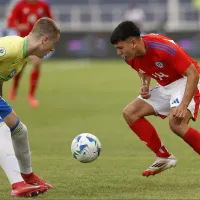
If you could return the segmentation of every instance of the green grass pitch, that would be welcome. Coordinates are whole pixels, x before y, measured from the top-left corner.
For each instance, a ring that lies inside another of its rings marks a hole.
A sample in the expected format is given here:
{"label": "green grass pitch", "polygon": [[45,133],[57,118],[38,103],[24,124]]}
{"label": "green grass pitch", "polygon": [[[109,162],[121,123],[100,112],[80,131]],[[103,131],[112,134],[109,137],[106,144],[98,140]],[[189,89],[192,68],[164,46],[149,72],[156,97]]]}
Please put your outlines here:
{"label": "green grass pitch", "polygon": [[[168,119],[163,120],[157,117],[152,117],[148,118],[155,126],[163,142],[166,146],[178,159],[178,163],[177,167],[162,173],[153,177],[145,178],[141,176],[142,171],[148,167],[155,159],[154,155],[129,129],[122,117],[122,110],[129,102],[137,96],[139,92],[140,82],[135,72],[121,60],[73,60],[69,61],[65,60],[51,60],[43,62],[42,72],[37,96],[40,101],[40,106],[36,109],[31,109],[28,104],[26,98],[28,87],[28,83],[30,68],[30,63],[23,77],[16,101],[10,103],[21,119],[27,126],[29,131],[29,137],[32,153],[33,168],[36,173],[54,186],[54,188],[43,195],[37,197],[37,199],[53,200],[90,199],[118,199],[122,200],[129,199],[136,200],[141,199],[150,199],[154,200],[159,199],[173,200],[178,199],[200,199],[200,157],[187,145],[183,141],[170,131],[168,124]],[[70,152],[71,142],[75,136],[83,132],[88,132],[92,133],[98,137],[102,145],[102,151],[100,156],[95,162],[87,164],[83,164],[74,159]],[[10,186],[6,177],[2,171],[0,171],[0,200],[7,200],[12,199],[10,196]],[[4,84],[4,97],[6,100],[11,82]],[[198,118],[196,123],[191,123],[192,126],[200,130],[200,122]]]}

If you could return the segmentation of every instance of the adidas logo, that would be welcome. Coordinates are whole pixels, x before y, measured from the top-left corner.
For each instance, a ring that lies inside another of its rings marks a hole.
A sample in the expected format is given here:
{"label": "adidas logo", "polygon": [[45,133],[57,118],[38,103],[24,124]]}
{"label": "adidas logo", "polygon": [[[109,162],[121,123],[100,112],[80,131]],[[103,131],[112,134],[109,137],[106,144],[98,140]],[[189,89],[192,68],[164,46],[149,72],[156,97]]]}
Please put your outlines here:
{"label": "adidas logo", "polygon": [[179,103],[179,101],[177,97],[172,103],[173,104]]}

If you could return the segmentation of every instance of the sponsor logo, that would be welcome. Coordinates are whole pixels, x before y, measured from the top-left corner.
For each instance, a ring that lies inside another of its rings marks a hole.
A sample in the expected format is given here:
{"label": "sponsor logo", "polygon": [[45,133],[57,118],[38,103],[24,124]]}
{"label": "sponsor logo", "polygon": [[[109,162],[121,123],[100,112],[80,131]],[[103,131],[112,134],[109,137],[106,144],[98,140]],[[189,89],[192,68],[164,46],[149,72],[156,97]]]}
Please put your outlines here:
{"label": "sponsor logo", "polygon": [[172,103],[172,104],[176,104],[180,103],[178,98],[176,98]]}

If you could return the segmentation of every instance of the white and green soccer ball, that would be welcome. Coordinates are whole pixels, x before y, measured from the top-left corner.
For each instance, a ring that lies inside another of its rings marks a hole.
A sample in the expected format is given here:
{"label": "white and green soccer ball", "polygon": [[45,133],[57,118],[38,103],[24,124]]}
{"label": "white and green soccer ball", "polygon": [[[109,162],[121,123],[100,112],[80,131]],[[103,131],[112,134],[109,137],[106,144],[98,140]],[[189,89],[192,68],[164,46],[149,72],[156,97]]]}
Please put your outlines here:
{"label": "white and green soccer ball", "polygon": [[92,134],[90,133],[82,133],[75,137],[73,141],[72,140],[71,148],[72,156],[73,154],[74,158],[83,163],[87,163],[91,162],[95,160],[99,157],[101,150],[101,144],[98,138]]}

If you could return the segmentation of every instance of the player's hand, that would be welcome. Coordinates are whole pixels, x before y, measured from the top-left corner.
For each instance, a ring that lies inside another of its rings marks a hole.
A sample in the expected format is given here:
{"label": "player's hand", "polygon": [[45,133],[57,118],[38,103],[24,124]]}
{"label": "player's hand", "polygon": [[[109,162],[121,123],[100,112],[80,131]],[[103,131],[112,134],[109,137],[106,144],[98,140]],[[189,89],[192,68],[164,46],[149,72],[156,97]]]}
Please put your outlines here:
{"label": "player's hand", "polygon": [[150,98],[151,94],[150,96],[149,89],[150,88],[146,85],[142,85],[142,86],[140,90],[140,94],[143,99],[147,99]]}
{"label": "player's hand", "polygon": [[186,105],[184,104],[180,104],[180,105],[173,109],[172,112],[173,116],[177,118],[184,119],[186,117],[187,111],[188,110]]}
{"label": "player's hand", "polygon": [[24,24],[20,24],[17,26],[17,30],[20,31],[25,31],[29,29],[29,25],[25,23]]}

